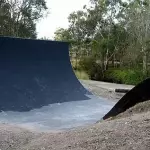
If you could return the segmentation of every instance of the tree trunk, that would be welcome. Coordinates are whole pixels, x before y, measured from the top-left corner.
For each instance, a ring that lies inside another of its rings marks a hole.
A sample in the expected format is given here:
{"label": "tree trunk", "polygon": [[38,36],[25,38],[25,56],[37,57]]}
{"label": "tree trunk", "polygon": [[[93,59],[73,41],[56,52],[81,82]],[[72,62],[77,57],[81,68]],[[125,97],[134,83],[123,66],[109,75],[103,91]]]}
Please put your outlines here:
{"label": "tree trunk", "polygon": [[104,70],[105,72],[108,68],[108,63],[107,59],[104,63]]}
{"label": "tree trunk", "polygon": [[147,73],[147,57],[146,53],[144,53],[143,58],[143,74],[146,75]]}
{"label": "tree trunk", "polygon": [[124,67],[123,66],[123,62],[121,57],[120,62],[120,68]]}
{"label": "tree trunk", "polygon": [[112,65],[114,69],[115,67],[115,55],[114,53],[112,60]]}
{"label": "tree trunk", "polygon": [[76,52],[76,61],[75,59],[76,63],[75,67],[77,70],[78,64],[78,58],[77,49]]}
{"label": "tree trunk", "polygon": [[143,58],[143,75],[146,75],[147,73],[147,55],[145,49],[144,45],[143,47],[142,45]]}

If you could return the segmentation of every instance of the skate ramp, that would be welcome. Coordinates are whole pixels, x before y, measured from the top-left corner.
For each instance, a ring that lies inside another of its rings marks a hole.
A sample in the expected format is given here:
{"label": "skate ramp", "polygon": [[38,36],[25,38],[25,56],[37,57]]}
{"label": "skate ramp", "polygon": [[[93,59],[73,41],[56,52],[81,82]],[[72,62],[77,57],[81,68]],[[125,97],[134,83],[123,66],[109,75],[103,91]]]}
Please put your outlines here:
{"label": "skate ramp", "polygon": [[103,119],[107,119],[111,117],[115,116],[123,112],[132,107],[138,103],[143,102],[149,100],[150,100],[150,78],[149,78],[145,80],[140,83],[132,89],[124,96],[123,96],[115,106],[103,117]]}
{"label": "skate ramp", "polygon": [[38,131],[42,131],[61,130],[94,123],[102,118],[112,107],[114,103],[101,98],[96,97],[82,86],[76,77],[74,73],[70,62],[69,53],[68,43],[62,42],[51,41],[37,40],[14,38],[6,37],[0,37],[0,112],[0,123],[7,123],[21,126],[29,129],[33,129]]}
{"label": "skate ramp", "polygon": [[73,101],[61,103],[57,103],[51,104],[47,106],[43,106],[42,108],[38,109],[34,109],[30,111],[22,112],[7,111],[3,112],[0,113],[0,124],[10,124],[28,129],[33,131],[44,132],[53,132],[62,131],[70,129],[77,127],[90,125],[94,124],[104,116],[112,107],[113,103],[109,102],[107,102],[107,100],[100,99],[96,99],[93,97],[91,97],[91,100],[77,101]]}
{"label": "skate ramp", "polygon": [[44,106],[49,104],[66,102],[73,101],[87,100],[91,99],[86,95],[93,95],[85,89],[79,82],[76,78],[72,69],[69,56],[68,44],[63,42],[46,41],[38,40],[34,40],[15,38],[4,37],[0,37],[0,110],[5,111],[27,111]]}

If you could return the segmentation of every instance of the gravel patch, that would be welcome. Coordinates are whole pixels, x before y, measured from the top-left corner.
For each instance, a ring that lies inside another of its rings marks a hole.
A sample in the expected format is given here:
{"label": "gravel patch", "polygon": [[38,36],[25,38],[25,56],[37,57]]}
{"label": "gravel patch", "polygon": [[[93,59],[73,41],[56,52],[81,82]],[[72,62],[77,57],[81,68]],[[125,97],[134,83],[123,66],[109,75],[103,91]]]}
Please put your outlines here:
{"label": "gravel patch", "polygon": [[[5,124],[0,124],[0,150],[118,150],[150,150],[150,116],[149,105],[146,104],[147,108],[146,111],[138,111],[143,107],[143,103],[136,106],[131,110],[126,110],[129,112],[125,112],[124,116],[120,116],[120,118],[112,120],[101,121],[98,123],[91,126],[82,127],[73,129],[68,131],[60,132],[52,133],[54,132],[41,133],[33,131],[26,130],[26,129],[11,125]],[[117,101],[120,98],[108,90],[101,88],[94,87],[93,85],[91,86],[88,85],[90,90],[97,94],[99,96],[113,100]]]}
{"label": "gravel patch", "polygon": [[[2,144],[5,138],[4,146],[0,145],[0,149],[5,150],[62,150],[117,150],[115,149],[124,150],[149,150],[150,148],[150,112],[146,112],[148,113],[136,114],[130,117],[124,118],[108,121],[103,121],[95,125],[83,128],[77,128],[73,130],[65,132],[55,133],[44,133],[38,134],[31,132],[25,130],[20,128],[19,129],[15,127],[7,125],[1,125],[0,136],[0,143]],[[13,145],[12,143],[13,140]]]}

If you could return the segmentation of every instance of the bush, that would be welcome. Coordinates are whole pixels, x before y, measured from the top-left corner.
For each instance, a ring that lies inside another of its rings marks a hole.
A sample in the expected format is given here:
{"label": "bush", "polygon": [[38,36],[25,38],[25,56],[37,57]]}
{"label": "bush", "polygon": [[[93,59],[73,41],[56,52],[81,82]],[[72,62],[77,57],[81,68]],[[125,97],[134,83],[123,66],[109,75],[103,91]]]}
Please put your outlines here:
{"label": "bush", "polygon": [[74,71],[75,70],[79,70],[78,65],[79,67],[78,60],[76,63],[76,60],[75,60],[71,61],[71,63]]}
{"label": "bush", "polygon": [[90,79],[93,80],[101,80],[103,79],[103,75],[102,70],[100,65],[96,63],[96,61],[95,57],[91,56],[87,57],[84,57],[81,61],[80,59],[79,65],[81,70],[83,70],[88,74]]}
{"label": "bush", "polygon": [[139,83],[148,77],[149,74],[150,76],[150,72],[149,71],[148,75],[143,75],[142,69],[133,68],[135,69],[120,68],[114,69],[115,68],[110,69],[110,68],[104,72],[104,70],[102,69],[100,64],[96,63],[96,61],[95,57],[91,56],[87,57],[84,57],[81,61],[80,59],[78,66],[79,64],[79,70],[82,71],[82,70],[86,72],[88,74],[89,78],[89,79],[93,80],[109,82],[124,84],[128,84],[135,85]]}
{"label": "bush", "polygon": [[88,80],[89,80],[89,77],[87,73],[81,70],[75,70],[76,77],[79,79]]}
{"label": "bush", "polygon": [[125,69],[116,69],[118,70],[110,69],[112,70],[107,70],[105,73],[105,79],[106,81],[110,81],[116,83],[126,84],[130,84],[135,85],[139,83],[148,77],[146,76],[144,76],[141,70],[137,70]]}

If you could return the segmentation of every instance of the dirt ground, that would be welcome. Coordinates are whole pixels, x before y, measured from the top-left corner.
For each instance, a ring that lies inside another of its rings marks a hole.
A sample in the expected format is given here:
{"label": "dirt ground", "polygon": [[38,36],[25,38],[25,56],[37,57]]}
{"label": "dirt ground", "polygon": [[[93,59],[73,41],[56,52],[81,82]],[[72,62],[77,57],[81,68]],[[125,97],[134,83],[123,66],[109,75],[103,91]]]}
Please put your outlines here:
{"label": "dirt ground", "polygon": [[99,96],[103,98],[107,98],[109,100],[117,102],[118,101],[126,94],[124,93],[117,93],[115,92],[115,88],[119,88],[130,89],[134,86],[132,86],[117,84],[107,83],[94,81],[82,80],[80,80],[81,84],[95,95],[99,97]]}
{"label": "dirt ground", "polygon": [[115,149],[122,150],[150,150],[150,112],[139,114],[133,115],[130,117],[108,121],[103,121],[95,125],[84,128],[85,127],[75,129],[70,131],[57,133],[37,133],[9,125],[4,124],[0,126],[0,149],[3,150],[117,150]]}
{"label": "dirt ground", "polygon": [[[47,133],[42,133],[31,131],[18,127],[12,125],[4,124],[0,124],[0,150],[150,150],[150,108],[147,106],[150,106],[150,101],[146,103],[138,105],[129,111],[124,113],[125,115],[121,114],[121,115],[118,119],[117,117],[110,120],[102,121],[98,123],[91,126],[78,128],[68,131],[61,132],[55,133],[51,132]],[[116,100],[120,97],[115,97],[115,93],[110,92],[106,90],[100,88],[96,90],[92,87],[89,88],[96,92],[101,94],[97,94],[106,98],[115,98],[112,100]],[[146,111],[142,111],[143,107],[145,108],[146,104]]]}

